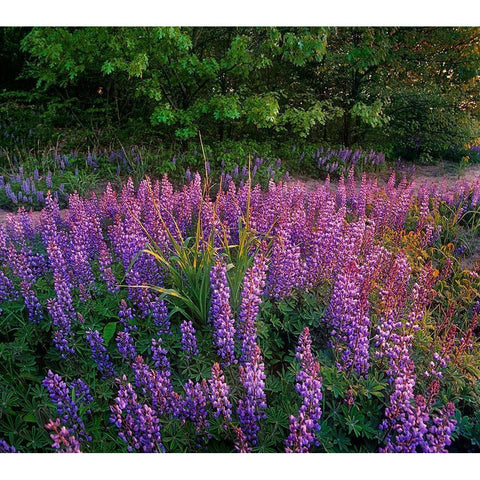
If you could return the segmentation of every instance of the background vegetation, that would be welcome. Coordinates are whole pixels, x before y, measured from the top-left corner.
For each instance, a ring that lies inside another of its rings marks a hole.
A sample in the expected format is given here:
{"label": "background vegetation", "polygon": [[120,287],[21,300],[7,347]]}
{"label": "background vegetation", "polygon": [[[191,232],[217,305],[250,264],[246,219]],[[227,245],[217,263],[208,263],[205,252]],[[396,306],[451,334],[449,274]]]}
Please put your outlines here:
{"label": "background vegetation", "polygon": [[0,28],[0,147],[9,151],[54,148],[61,151],[130,147],[134,144],[156,150],[157,158],[198,150],[198,130],[218,162],[226,155],[260,154],[296,162],[304,150],[320,144],[382,150],[388,157],[430,161],[446,156],[459,161],[465,156],[465,147],[475,142],[479,129],[478,92],[479,28],[358,28],[193,27],[123,28],[118,27],[50,28],[9,28]]}

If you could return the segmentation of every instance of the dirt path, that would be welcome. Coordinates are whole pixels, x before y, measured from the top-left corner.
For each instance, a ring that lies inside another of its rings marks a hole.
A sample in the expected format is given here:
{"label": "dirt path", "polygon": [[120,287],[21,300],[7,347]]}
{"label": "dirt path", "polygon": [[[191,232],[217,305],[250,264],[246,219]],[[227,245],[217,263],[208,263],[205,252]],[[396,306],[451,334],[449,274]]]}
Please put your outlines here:
{"label": "dirt path", "polygon": [[[427,183],[440,185],[444,182],[446,186],[451,186],[458,181],[466,181],[470,183],[480,179],[480,165],[471,165],[460,171],[457,164],[449,162],[442,162],[435,165],[413,165],[397,170],[398,174],[397,177],[401,178],[403,171],[409,179],[413,177],[417,186],[427,182]],[[323,180],[308,177],[296,176],[293,179],[302,181],[306,184],[308,189],[314,190],[319,183],[323,183]],[[379,185],[385,185],[390,177],[390,173],[382,173],[377,175]],[[335,188],[338,182],[335,180],[331,180],[332,187]]]}
{"label": "dirt path", "polygon": [[448,163],[442,163],[437,165],[423,166],[416,166],[414,176],[416,183],[419,184],[425,181],[440,184],[445,181],[447,185],[451,185],[460,179],[470,183],[480,179],[480,165],[472,165],[464,169],[459,171],[456,164]]}

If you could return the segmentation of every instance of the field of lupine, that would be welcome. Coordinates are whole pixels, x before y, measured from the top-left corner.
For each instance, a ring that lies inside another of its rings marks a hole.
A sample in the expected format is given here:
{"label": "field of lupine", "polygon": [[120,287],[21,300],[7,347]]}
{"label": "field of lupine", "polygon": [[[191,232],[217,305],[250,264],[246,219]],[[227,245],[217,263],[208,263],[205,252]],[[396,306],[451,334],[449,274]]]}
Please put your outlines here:
{"label": "field of lupine", "polygon": [[328,179],[313,190],[300,182],[271,181],[266,189],[247,181],[239,186],[227,181],[216,184],[195,174],[183,187],[175,189],[166,177],[160,182],[142,181],[136,188],[130,179],[118,193],[108,185],[103,195],[84,198],[70,194],[68,211],[60,211],[57,199],[46,193],[44,210],[37,222],[22,208],[0,225],[0,452],[480,452],[480,404],[478,318],[480,311],[480,266],[462,271],[453,232],[461,227],[475,236],[480,234],[480,183],[459,183],[447,190],[430,185],[416,185],[393,175],[384,187],[366,175],[357,180],[352,173],[332,189]]}
{"label": "field of lupine", "polygon": [[[18,156],[0,149],[0,162],[9,166],[5,169],[0,169],[0,208],[15,212],[19,207],[32,208],[37,211],[44,207],[47,190],[62,208],[68,205],[68,195],[75,192],[88,193],[93,185],[106,180],[117,183],[119,178],[129,175],[140,180],[144,178],[146,170],[152,172],[159,177],[166,173],[177,180],[184,179],[189,183],[193,176],[190,166],[198,163],[198,153],[195,149],[191,154],[177,154],[166,160],[160,160],[150,152],[144,152],[135,147],[129,149],[105,150],[83,154],[71,151],[67,154],[56,152],[38,152],[35,156],[31,152],[19,150]],[[385,157],[382,152],[355,150],[346,148],[334,149],[320,147],[308,154],[303,150],[297,159],[298,150],[294,147],[292,154],[295,160],[289,164],[296,170],[306,171],[316,176],[329,174],[337,178],[352,167],[362,170],[375,169],[385,164]],[[253,183],[267,184],[270,179],[289,178],[286,163],[279,159],[264,158],[261,154],[252,154],[251,169],[240,165],[239,158],[226,152],[224,157],[215,170],[221,177],[223,184],[229,184],[232,180],[238,183],[244,183],[250,178]],[[210,175],[210,162],[213,152],[208,152],[205,164],[206,172]]]}

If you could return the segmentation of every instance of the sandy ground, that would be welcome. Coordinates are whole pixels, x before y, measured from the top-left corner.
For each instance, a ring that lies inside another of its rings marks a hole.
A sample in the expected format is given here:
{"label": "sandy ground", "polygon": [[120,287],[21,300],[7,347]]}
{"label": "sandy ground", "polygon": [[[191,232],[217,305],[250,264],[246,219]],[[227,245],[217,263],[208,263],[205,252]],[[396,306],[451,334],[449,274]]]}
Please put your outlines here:
{"label": "sandy ground", "polygon": [[426,166],[416,166],[414,178],[417,184],[421,184],[425,181],[432,183],[437,183],[441,184],[444,180],[447,185],[451,185],[458,180],[465,180],[470,183],[476,180],[480,179],[480,165],[472,165],[459,172],[455,164],[443,163],[438,165]]}
{"label": "sandy ground", "polygon": [[[470,183],[476,180],[480,179],[480,165],[472,165],[460,171],[459,170],[457,164],[447,162],[443,162],[435,165],[429,165],[415,166],[404,170],[409,180],[413,174],[414,179],[417,186],[425,182],[441,185],[444,181],[447,186],[451,186],[458,181],[466,181]],[[319,182],[323,184],[323,180],[319,180],[306,177],[298,176],[294,178],[305,182],[309,189],[315,189]],[[379,185],[383,185],[389,180],[390,173],[384,173],[377,176]],[[336,182],[332,180],[331,183],[332,187],[335,188]],[[397,178],[401,178],[401,170],[397,176]]]}

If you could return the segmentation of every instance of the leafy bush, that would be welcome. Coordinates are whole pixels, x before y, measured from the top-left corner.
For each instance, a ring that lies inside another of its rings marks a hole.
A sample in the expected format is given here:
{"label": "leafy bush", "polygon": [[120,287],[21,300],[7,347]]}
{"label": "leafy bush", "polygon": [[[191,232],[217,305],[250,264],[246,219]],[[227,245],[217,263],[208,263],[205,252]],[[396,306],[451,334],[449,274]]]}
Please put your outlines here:
{"label": "leafy bush", "polygon": [[476,120],[467,113],[459,110],[458,105],[459,101],[455,94],[439,96],[435,89],[425,89],[417,87],[397,92],[392,100],[391,109],[395,113],[385,132],[393,147],[392,154],[410,160],[418,160],[428,163],[435,159],[439,159],[446,155],[453,159],[460,160],[457,154],[452,156],[452,145],[463,145],[475,138],[478,127]]}

